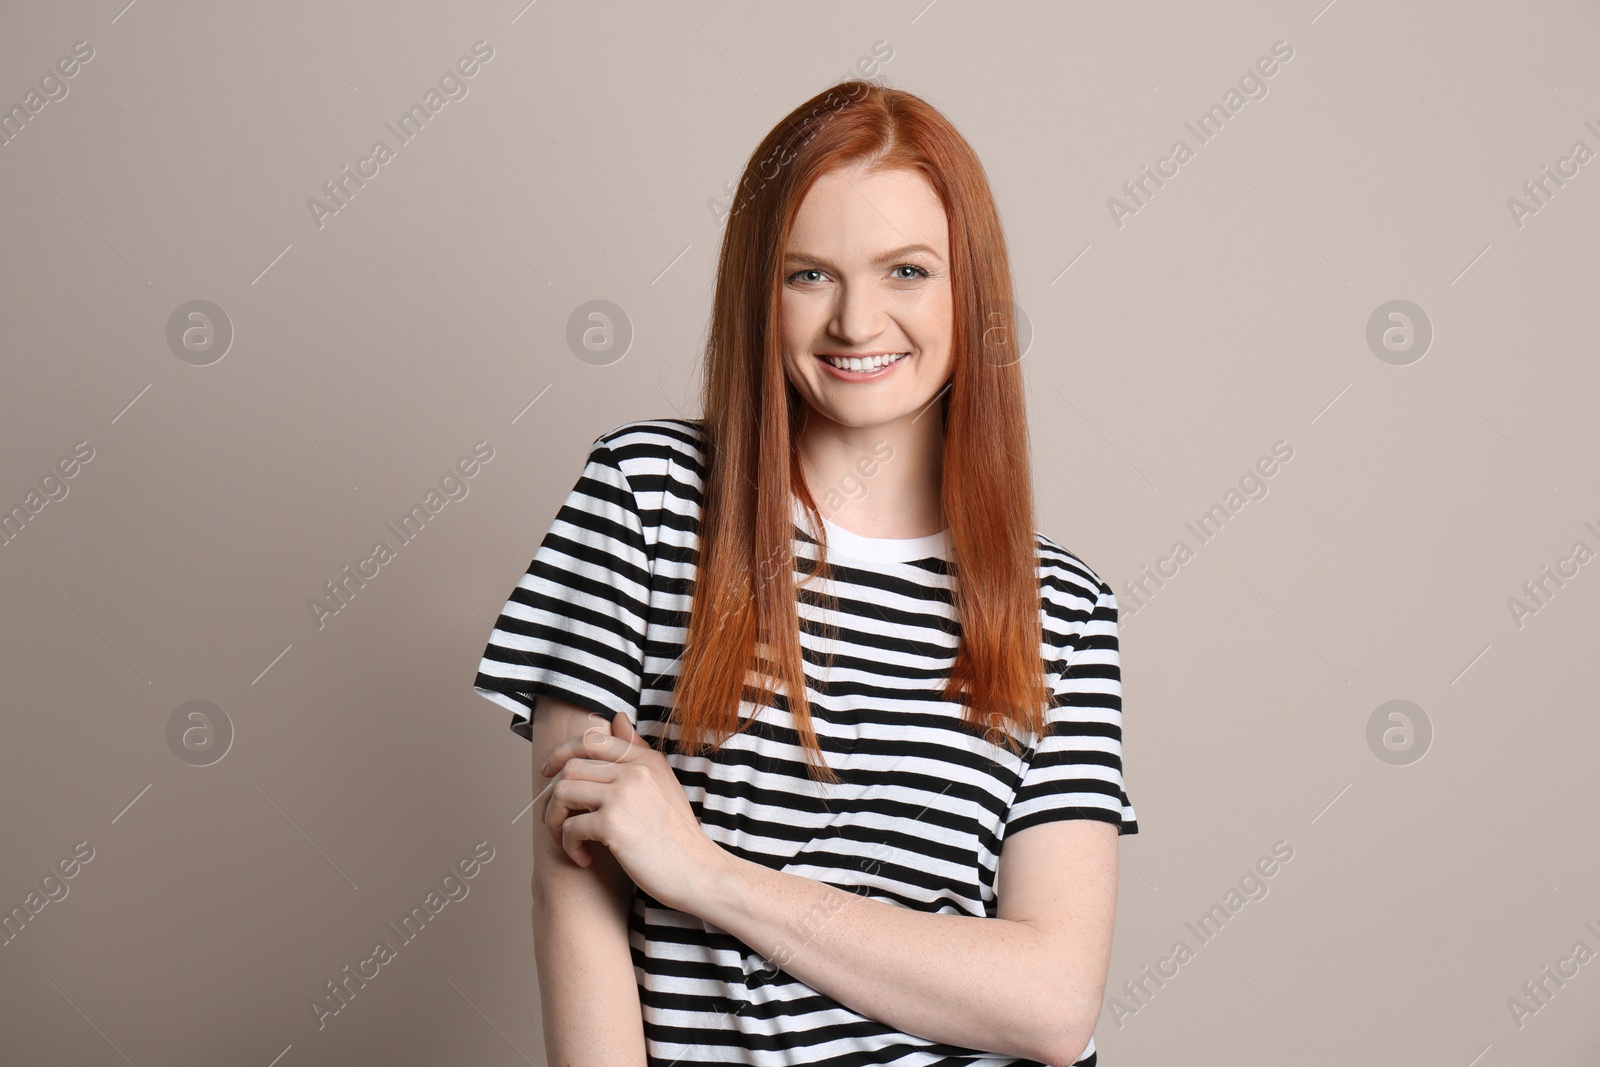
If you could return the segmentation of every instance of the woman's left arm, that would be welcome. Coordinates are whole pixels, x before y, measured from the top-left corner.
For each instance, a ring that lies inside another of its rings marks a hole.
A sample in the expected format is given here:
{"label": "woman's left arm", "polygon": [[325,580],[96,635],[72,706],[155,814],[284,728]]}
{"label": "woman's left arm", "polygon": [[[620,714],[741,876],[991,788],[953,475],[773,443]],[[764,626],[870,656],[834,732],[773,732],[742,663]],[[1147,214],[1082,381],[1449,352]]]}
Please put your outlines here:
{"label": "woman's left arm", "polygon": [[1030,826],[1005,842],[999,867],[997,919],[924,912],[862,896],[813,879],[776,871],[718,849],[721,859],[708,867],[699,898],[686,909],[734,935],[788,973],[852,1009],[902,1031],[957,1046],[1025,1057],[1060,1067],[1074,1063],[1087,1045],[1102,1006],[1114,924],[1118,865],[1117,826],[1090,818]]}
{"label": "woman's left arm", "polygon": [[1082,1055],[1099,1016],[1109,964],[1117,894],[1118,826],[1084,817],[1030,825],[1005,839],[998,869],[996,918],[925,912],[882,901],[736,857],[705,835],[667,760],[617,716],[609,736],[598,728],[554,751],[544,773],[555,778],[546,825],[575,863],[592,863],[591,842],[605,846],[640,888],[667,906],[696,915],[730,933],[794,977],[864,1016],[926,1039],[1067,1067]]}

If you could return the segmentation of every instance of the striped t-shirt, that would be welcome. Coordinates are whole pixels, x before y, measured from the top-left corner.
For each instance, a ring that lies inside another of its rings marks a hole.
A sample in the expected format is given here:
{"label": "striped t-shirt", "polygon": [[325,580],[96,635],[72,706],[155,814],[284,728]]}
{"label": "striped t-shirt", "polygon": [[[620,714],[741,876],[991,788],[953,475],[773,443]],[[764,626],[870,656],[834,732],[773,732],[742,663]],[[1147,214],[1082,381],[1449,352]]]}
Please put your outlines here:
{"label": "striped t-shirt", "polygon": [[[948,533],[905,539],[869,538],[825,522],[831,583],[815,578],[796,594],[813,728],[840,785],[813,782],[788,711],[765,705],[752,725],[707,756],[677,752],[678,726],[666,722],[692,602],[706,457],[700,421],[666,418],[625,423],[596,438],[582,473],[495,623],[475,678],[474,690],[511,713],[510,729],[527,738],[536,695],[547,694],[604,715],[627,714],[643,738],[665,753],[707,836],[738,857],[880,900],[925,911],[996,918],[995,878],[1004,835],[1057,819],[1093,818],[1136,834],[1136,814],[1124,789],[1121,754],[1121,690],[1114,593],[1083,561],[1042,534],[1036,534],[1044,669],[1054,695],[1044,735],[1014,754],[961,722],[962,707],[941,697],[961,633],[952,605]],[[629,936],[650,1066],[818,1064],[994,1065],[1038,1062],[950,1045],[897,1031],[818,992],[718,927],[634,889]],[[795,501],[796,584],[815,570],[816,542],[808,513]],[[818,605],[817,588],[837,596],[837,613]],[[1093,1066],[1097,1057],[1092,1039],[1077,1064]],[[741,719],[758,710],[745,700]]]}

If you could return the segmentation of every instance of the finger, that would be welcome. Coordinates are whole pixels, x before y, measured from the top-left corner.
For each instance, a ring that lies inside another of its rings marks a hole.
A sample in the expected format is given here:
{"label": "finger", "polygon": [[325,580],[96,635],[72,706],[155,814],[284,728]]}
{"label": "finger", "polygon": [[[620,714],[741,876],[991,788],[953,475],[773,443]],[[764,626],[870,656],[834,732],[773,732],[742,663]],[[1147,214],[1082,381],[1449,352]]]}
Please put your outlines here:
{"label": "finger", "polygon": [[[568,845],[564,835],[565,824],[570,819],[581,813],[570,810],[559,804],[556,798],[553,794],[545,813],[545,824],[552,841],[576,863],[580,866],[587,866],[590,858],[587,850],[581,843],[573,847]],[[553,780],[549,788],[553,792],[561,780]]]}
{"label": "finger", "polygon": [[553,783],[565,780],[583,780],[593,782],[611,782],[617,779],[621,763],[608,759],[595,759],[576,757],[567,761],[561,772],[552,779]]}
{"label": "finger", "polygon": [[597,811],[606,800],[607,774],[615,775],[615,767],[607,763],[594,763],[591,768],[602,777],[601,781],[572,776],[572,771],[580,766],[578,762],[569,764],[567,771],[552,783],[550,789],[550,800],[544,812],[544,821],[553,839],[559,846],[573,854],[574,861],[587,866],[569,847],[563,835],[565,824],[575,817]]}
{"label": "finger", "polygon": [[578,738],[561,743],[554,748],[540,771],[544,777],[554,777],[566,762],[575,758],[584,758],[618,760],[628,755],[628,748],[621,744],[606,731],[605,727],[597,725],[588,729]]}
{"label": "finger", "polygon": [[615,762],[604,760],[589,760],[580,758],[568,761],[553,774],[550,780],[533,799],[533,804],[537,805],[565,777],[586,777],[590,780],[601,781],[613,781],[615,776],[604,773],[604,769],[616,767]]}
{"label": "finger", "polygon": [[585,729],[578,741],[564,741],[551,750],[541,769],[546,777],[554,776],[562,768],[562,764],[576,753],[584,752],[583,740],[597,729],[603,734],[611,734],[610,727],[606,721],[605,715],[599,712],[589,712],[589,728]]}
{"label": "finger", "polygon": [[569,817],[563,824],[558,842],[580,867],[588,867],[592,861],[592,854],[585,842],[593,841],[599,844],[605,844],[600,835],[599,814],[594,812],[583,812]]}
{"label": "finger", "polygon": [[632,744],[642,739],[629,717],[619,713],[613,719],[611,724],[613,736],[623,739]]}
{"label": "finger", "polygon": [[637,747],[654,748],[638,732],[629,718],[625,715],[618,713],[612,720],[612,733],[614,737],[627,742],[630,750]]}

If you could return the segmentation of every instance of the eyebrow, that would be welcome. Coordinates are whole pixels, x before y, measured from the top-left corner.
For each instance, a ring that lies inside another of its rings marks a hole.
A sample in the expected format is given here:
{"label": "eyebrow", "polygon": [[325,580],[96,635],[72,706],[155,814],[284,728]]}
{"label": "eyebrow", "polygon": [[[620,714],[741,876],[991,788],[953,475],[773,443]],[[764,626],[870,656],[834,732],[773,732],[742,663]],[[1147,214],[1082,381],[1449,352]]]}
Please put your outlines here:
{"label": "eyebrow", "polygon": [[[942,258],[929,246],[922,244],[910,244],[881,254],[872,261],[876,266],[898,259],[917,254],[925,255],[937,262],[942,262]],[[824,258],[813,254],[802,252],[789,252],[784,255],[784,263],[810,263],[831,268],[836,266]]]}

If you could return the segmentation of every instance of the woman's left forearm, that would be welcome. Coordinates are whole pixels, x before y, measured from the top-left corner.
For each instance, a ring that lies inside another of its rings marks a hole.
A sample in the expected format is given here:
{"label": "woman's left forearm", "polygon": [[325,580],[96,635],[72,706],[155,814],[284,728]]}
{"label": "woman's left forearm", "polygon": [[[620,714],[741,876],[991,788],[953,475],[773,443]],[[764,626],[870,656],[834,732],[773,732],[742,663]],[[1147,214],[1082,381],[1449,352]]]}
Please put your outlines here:
{"label": "woman's left forearm", "polygon": [[915,910],[743,860],[719,848],[719,862],[709,867],[702,888],[687,910],[735,936],[765,958],[770,974],[779,968],[854,1011],[906,1033],[958,1046],[1061,1064],[1070,1062],[1072,1036],[1087,1031],[1073,989],[1064,987],[1070,964],[1042,930],[1023,922]]}

